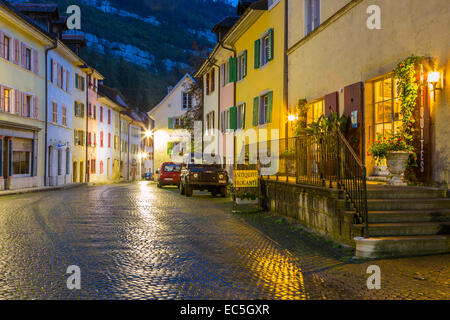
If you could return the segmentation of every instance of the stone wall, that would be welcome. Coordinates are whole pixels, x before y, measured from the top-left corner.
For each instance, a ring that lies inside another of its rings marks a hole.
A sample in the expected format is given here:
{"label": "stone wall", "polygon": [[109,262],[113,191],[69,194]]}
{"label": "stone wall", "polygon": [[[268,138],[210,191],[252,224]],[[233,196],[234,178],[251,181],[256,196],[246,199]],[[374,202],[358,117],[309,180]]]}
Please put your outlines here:
{"label": "stone wall", "polygon": [[261,184],[263,199],[262,198],[263,205],[270,211],[297,221],[301,224],[312,230],[328,236],[339,242],[354,246],[353,237],[362,235],[352,226],[352,214],[346,213],[346,201],[343,192],[335,189],[316,187],[312,186],[288,184],[284,182],[270,181],[262,181]]}

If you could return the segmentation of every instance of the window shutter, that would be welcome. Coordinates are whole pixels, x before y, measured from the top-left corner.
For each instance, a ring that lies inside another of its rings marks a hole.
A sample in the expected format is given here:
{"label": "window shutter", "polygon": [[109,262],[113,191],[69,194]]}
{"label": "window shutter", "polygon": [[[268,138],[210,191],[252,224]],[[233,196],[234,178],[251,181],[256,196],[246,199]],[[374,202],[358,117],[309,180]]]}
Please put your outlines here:
{"label": "window shutter", "polygon": [[26,55],[25,44],[21,42],[21,63],[22,67],[26,68]]}
{"label": "window shutter", "polygon": [[259,97],[255,97],[254,99],[253,112],[253,126],[258,126],[258,120],[259,102]]}
{"label": "window shutter", "polygon": [[5,56],[4,47],[4,35],[3,31],[0,31],[0,57],[4,57]]}
{"label": "window shutter", "polygon": [[19,49],[20,43],[18,39],[14,39],[14,62],[15,64],[19,64],[20,60],[20,47]]}
{"label": "window shutter", "polygon": [[268,61],[273,60],[274,56],[274,30],[272,27],[269,31],[269,46]]}
{"label": "window shutter", "polygon": [[173,142],[168,142],[167,147],[167,154],[170,155],[171,155],[173,147]]}
{"label": "window shutter", "polygon": [[67,69],[66,72],[66,86],[65,91],[68,92],[69,92],[69,87],[70,77],[70,73]]}
{"label": "window shutter", "polygon": [[272,118],[271,119],[272,115],[273,95],[273,91],[272,91],[270,92],[269,92],[267,96],[268,96],[268,104],[266,118],[266,122],[269,123],[271,122]]}
{"label": "window shutter", "polygon": [[0,86],[0,111],[4,111],[5,108],[4,103],[5,102],[4,99],[4,87],[2,86]]}
{"label": "window shutter", "polygon": [[[209,95],[209,91],[210,81],[209,77],[210,77],[209,73],[207,74],[206,75],[206,95]],[[184,104],[183,105],[184,107]]]}
{"label": "window shutter", "polygon": [[83,77],[81,77],[81,90],[84,91],[85,89],[85,78]]}
{"label": "window shutter", "polygon": [[37,119],[39,118],[39,111],[38,102],[38,98],[36,95],[34,98],[33,96],[34,106],[34,118]]}
{"label": "window shutter", "polygon": [[228,77],[229,83],[233,82],[233,59],[231,56],[229,59],[228,73]]}
{"label": "window shutter", "polygon": [[78,145],[78,133],[76,129],[74,129],[74,145]]}
{"label": "window shutter", "polygon": [[84,104],[80,104],[80,106],[79,106],[81,109],[81,117],[84,118],[85,114],[85,105]]}
{"label": "window shutter", "polygon": [[254,68],[257,69],[260,67],[260,39],[257,39],[255,42],[255,46],[254,51],[255,49],[254,60]]}
{"label": "window shutter", "polygon": [[237,108],[238,107],[234,106],[230,108],[230,115],[229,126],[231,130],[236,130],[237,128]]}
{"label": "window shutter", "polygon": [[15,107],[14,112],[15,114],[19,114],[20,112],[20,92],[19,90],[15,90]]}
{"label": "window shutter", "polygon": [[173,129],[173,118],[168,118],[168,129]]}
{"label": "window shutter", "polygon": [[241,117],[241,129],[245,129],[245,124],[246,108],[246,103],[244,103],[242,107],[242,114],[240,115]]}
{"label": "window shutter", "polygon": [[21,113],[19,113],[23,116],[25,116],[26,112],[25,111],[26,107],[25,109],[26,103],[26,94],[24,93],[22,93],[22,104]]}
{"label": "window shutter", "polygon": [[246,77],[247,73],[247,50],[245,50],[243,54],[243,77]]}

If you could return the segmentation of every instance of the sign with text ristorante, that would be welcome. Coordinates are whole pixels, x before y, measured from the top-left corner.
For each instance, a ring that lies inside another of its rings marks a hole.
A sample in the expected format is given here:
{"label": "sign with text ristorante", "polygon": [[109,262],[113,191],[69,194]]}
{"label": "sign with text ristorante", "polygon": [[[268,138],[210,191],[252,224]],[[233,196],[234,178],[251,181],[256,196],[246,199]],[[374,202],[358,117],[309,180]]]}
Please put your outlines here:
{"label": "sign with text ristorante", "polygon": [[235,170],[233,174],[234,177],[233,182],[235,188],[251,188],[258,187],[259,175],[257,170]]}

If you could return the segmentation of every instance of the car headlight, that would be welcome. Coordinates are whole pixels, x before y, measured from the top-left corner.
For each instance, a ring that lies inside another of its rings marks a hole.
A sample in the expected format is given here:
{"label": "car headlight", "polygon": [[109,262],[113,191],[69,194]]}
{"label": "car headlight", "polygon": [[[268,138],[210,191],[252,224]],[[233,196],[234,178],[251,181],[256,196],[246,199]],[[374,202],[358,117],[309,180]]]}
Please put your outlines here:
{"label": "car headlight", "polygon": [[219,174],[219,179],[222,179],[220,180],[224,179],[224,175],[223,174]]}
{"label": "car headlight", "polygon": [[194,173],[193,176],[196,180],[198,178],[198,174],[196,173]]}

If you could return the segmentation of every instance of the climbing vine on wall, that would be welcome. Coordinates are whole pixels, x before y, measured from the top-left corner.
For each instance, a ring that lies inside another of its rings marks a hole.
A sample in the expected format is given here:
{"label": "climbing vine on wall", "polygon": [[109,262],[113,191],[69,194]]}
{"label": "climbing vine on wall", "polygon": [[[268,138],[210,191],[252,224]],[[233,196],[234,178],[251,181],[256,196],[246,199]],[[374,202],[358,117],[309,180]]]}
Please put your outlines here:
{"label": "climbing vine on wall", "polygon": [[401,102],[402,127],[401,132],[408,144],[412,145],[413,139],[414,125],[415,121],[413,117],[420,87],[420,83],[417,81],[416,74],[416,66],[425,58],[418,56],[412,55],[399,62],[393,72],[396,79],[398,79],[398,83],[397,87],[399,98]]}

